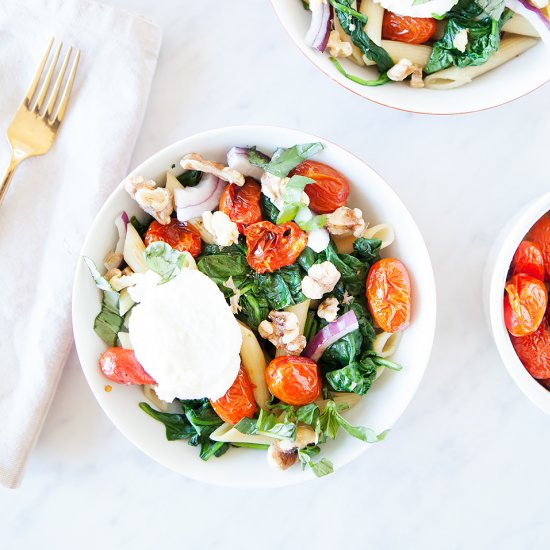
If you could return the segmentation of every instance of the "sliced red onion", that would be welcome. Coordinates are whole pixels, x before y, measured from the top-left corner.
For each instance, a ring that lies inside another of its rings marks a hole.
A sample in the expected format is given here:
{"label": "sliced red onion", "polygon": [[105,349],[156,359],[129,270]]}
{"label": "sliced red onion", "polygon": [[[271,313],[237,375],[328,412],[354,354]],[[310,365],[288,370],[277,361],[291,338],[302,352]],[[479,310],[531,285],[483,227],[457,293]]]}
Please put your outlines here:
{"label": "sliced red onion", "polygon": [[537,31],[547,46],[550,47],[550,22],[542,12],[541,10],[533,6],[526,0],[506,0],[505,4],[513,11],[521,15],[530,22]]}
{"label": "sliced red onion", "polygon": [[310,46],[322,52],[325,50],[329,37],[332,24],[332,20],[333,16],[331,7],[327,0],[323,0],[322,2],[315,2],[312,6],[312,16],[310,26],[304,40]]}
{"label": "sliced red onion", "polygon": [[359,328],[359,324],[356,316],[353,310],[350,310],[335,321],[327,325],[318,332],[309,342],[304,350],[303,355],[310,358],[315,361],[319,360],[328,347],[337,341],[341,338]]}
{"label": "sliced red onion", "polygon": [[200,183],[194,187],[188,187],[181,189],[176,189],[174,194],[178,220],[184,222],[202,216],[203,212],[213,210],[217,208],[226,183],[212,174],[207,174],[202,178]]}
{"label": "sliced red onion", "polygon": [[124,243],[126,238],[127,228],[129,221],[128,214],[124,210],[115,220],[115,224],[117,228],[118,232],[118,240],[115,249],[115,254],[122,254],[124,247]]}
{"label": "sliced red onion", "polygon": [[[250,149],[242,147],[232,147],[227,154],[227,162],[228,166],[236,170],[245,176],[248,176],[260,180],[264,172],[262,168],[249,162],[249,155]],[[267,162],[271,161],[270,157],[256,150],[255,154]]]}

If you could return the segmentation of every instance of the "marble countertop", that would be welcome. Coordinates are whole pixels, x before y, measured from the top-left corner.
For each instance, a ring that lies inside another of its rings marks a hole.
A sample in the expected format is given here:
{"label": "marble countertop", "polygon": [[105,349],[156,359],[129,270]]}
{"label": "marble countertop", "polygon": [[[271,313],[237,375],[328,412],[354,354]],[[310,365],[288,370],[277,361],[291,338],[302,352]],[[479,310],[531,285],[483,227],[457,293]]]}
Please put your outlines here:
{"label": "marble countertop", "polygon": [[208,128],[241,123],[264,123],[295,127],[333,140],[364,159],[394,187],[411,211],[424,235],[433,260],[438,292],[438,325],[432,357],[424,381],[407,411],[384,442],[330,477],[304,485],[269,491],[230,490],[201,484],[165,470],[132,446],[102,413],[85,381],[73,350],[54,402],[20,490],[0,490],[3,547],[7,549],[50,548],[162,548],[169,544],[190,548],[276,548],[288,545],[307,548],[530,549],[549,547],[550,525],[545,523],[550,501],[550,440],[545,442],[550,420],[521,394],[503,367],[486,326],[482,310],[481,285],[485,259],[499,229],[520,206],[547,190],[550,116],[550,87],[546,86],[527,97],[498,109],[467,116],[447,117],[421,116],[385,109],[353,95],[323,76],[300,54],[280,26],[267,0],[223,0],[213,3],[170,0],[108,0],[111,4],[142,14],[158,22],[164,28],[164,42],[143,129],[134,154],[133,165],[176,139]]}

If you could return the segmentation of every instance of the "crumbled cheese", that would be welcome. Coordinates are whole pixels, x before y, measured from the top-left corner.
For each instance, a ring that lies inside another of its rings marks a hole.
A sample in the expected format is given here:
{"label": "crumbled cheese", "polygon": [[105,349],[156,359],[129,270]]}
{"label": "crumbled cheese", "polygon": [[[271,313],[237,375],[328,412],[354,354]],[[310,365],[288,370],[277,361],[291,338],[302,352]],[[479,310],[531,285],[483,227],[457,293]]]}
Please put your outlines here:
{"label": "crumbled cheese", "polygon": [[302,292],[307,298],[314,299],[319,299],[323,297],[323,295],[332,291],[338,282],[341,276],[340,272],[337,269],[331,262],[326,261],[319,264],[315,264],[310,267],[308,271],[308,275],[302,280]]}
{"label": "crumbled cheese", "polygon": [[453,41],[453,47],[459,51],[464,53],[468,44],[468,29],[463,29],[456,34]]}
{"label": "crumbled cheese", "polygon": [[203,213],[202,219],[205,230],[209,232],[213,237],[215,244],[223,247],[238,243],[239,233],[236,223],[231,220],[228,215],[220,211],[213,212],[208,211]]}

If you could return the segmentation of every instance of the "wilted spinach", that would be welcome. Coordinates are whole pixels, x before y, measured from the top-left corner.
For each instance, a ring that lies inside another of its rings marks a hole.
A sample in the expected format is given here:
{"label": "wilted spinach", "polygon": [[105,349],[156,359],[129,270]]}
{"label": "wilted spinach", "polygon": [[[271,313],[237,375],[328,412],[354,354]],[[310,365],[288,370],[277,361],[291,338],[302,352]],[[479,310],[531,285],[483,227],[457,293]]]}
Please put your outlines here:
{"label": "wilted spinach", "polygon": [[197,185],[200,181],[202,177],[203,172],[196,170],[188,170],[177,176],[177,180],[185,187],[193,187]]}

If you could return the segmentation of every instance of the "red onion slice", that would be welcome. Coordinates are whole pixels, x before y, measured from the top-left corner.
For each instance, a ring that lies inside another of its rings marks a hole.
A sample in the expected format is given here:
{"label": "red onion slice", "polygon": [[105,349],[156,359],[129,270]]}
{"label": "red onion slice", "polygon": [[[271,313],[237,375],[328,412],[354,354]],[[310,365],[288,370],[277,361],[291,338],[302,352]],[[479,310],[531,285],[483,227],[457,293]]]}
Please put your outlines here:
{"label": "red onion slice", "polygon": [[[236,170],[245,176],[248,176],[260,180],[264,172],[262,168],[249,162],[249,155],[250,149],[242,147],[232,147],[227,154],[227,162],[228,166]],[[255,154],[267,162],[271,161],[270,157],[256,150]]]}
{"label": "red onion slice", "polygon": [[327,325],[318,332],[309,342],[304,350],[303,355],[317,361],[321,358],[326,349],[341,338],[359,328],[359,324],[354,311],[350,310],[335,321]]}
{"label": "red onion slice", "polygon": [[176,189],[175,194],[175,201],[177,209],[177,217],[180,222],[185,222],[191,219],[199,217],[206,211],[211,211],[217,208],[222,194],[226,184],[221,179],[209,174],[206,178],[203,178],[205,187],[203,187],[203,181],[193,188]]}
{"label": "red onion slice", "polygon": [[315,3],[315,7],[312,11],[312,16],[310,26],[304,40],[310,46],[322,52],[325,50],[330,34],[332,19],[332,9],[327,0],[323,0],[321,4]]}

